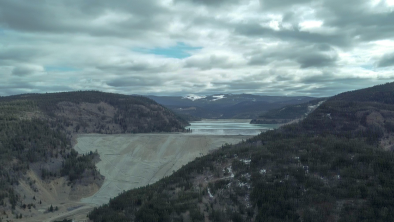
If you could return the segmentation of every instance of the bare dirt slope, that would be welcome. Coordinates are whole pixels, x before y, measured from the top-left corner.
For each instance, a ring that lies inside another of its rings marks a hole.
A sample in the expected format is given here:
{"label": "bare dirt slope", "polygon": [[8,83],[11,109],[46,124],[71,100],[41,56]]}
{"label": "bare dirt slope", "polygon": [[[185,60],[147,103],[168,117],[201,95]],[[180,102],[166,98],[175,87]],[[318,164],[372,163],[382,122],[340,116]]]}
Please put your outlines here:
{"label": "bare dirt slope", "polygon": [[139,134],[135,135],[131,134],[121,135],[80,135],[74,148],[80,153],[85,153],[97,150],[101,159],[97,166],[101,174],[105,176],[105,180],[103,185],[99,191],[92,196],[81,200],[84,203],[96,205],[100,205],[108,202],[110,198],[113,198],[123,191],[151,184],[172,173],[197,157],[206,154],[210,151],[219,147],[226,142],[235,144],[243,139],[249,138],[251,136],[234,136],[212,135],[198,135],[183,133],[184,134]]}
{"label": "bare dirt slope", "polygon": [[[96,184],[81,185],[77,184],[70,184],[66,178],[62,177],[51,180],[42,180],[34,171],[29,170],[19,182],[15,189],[19,194],[23,194],[21,200],[18,206],[28,205],[25,207],[18,207],[14,210],[18,215],[22,215],[22,218],[18,219],[11,217],[4,221],[19,221],[34,222],[51,221],[55,219],[76,214],[81,214],[81,211],[85,210],[85,213],[82,218],[86,220],[86,213],[92,208],[91,205],[87,205],[79,202],[81,198],[90,196],[99,190],[99,186]],[[52,212],[47,211],[51,206],[56,209]],[[29,205],[33,205],[30,208]]]}
{"label": "bare dirt slope", "polygon": [[[24,195],[21,205],[32,203],[36,206],[30,209],[18,210],[18,214],[23,214],[23,219],[8,218],[12,221],[21,221],[32,222],[61,220],[65,218],[77,221],[87,221],[86,215],[95,206],[107,203],[112,198],[124,191],[153,183],[164,177],[169,175],[197,157],[204,155],[226,143],[237,143],[243,139],[249,138],[251,136],[200,135],[184,133],[169,133],[165,134],[128,134],[110,135],[90,134],[80,135],[74,148],[81,154],[98,149],[101,161],[96,164],[101,174],[105,176],[104,184],[100,187],[94,184],[88,185],[72,185],[63,177],[53,180],[44,181],[34,172],[30,170],[16,188],[17,192]],[[53,212],[47,212],[50,205],[59,209]]]}

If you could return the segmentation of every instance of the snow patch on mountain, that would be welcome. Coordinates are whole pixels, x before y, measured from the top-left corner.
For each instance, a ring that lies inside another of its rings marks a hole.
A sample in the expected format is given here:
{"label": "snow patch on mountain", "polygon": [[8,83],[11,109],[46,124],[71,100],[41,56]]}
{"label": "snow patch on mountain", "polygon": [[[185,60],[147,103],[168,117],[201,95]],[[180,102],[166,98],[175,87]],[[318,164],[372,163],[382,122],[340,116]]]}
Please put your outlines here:
{"label": "snow patch on mountain", "polygon": [[201,99],[206,98],[206,96],[190,95],[183,97],[183,99],[188,99],[193,101]]}
{"label": "snow patch on mountain", "polygon": [[211,100],[212,101],[216,101],[221,99],[226,98],[225,95],[215,95],[213,96],[212,97],[216,98]]}

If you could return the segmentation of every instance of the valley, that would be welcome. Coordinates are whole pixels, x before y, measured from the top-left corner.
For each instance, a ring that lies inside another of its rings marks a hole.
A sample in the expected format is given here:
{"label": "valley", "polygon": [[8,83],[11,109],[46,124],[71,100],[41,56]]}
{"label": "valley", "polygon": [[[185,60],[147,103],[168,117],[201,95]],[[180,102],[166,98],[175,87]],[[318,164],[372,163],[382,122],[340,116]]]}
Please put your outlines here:
{"label": "valley", "polygon": [[[206,155],[195,159],[171,175],[152,185],[124,192],[104,205],[91,211],[88,216],[91,221],[231,221],[357,221],[392,221],[394,217],[394,202],[392,198],[394,180],[393,141],[394,82],[363,89],[346,92],[327,99],[306,116],[298,121],[258,135],[238,144],[226,145]],[[289,116],[291,110],[298,110],[291,108],[277,115]],[[301,107],[298,111],[303,115],[305,109]]]}
{"label": "valley", "polygon": [[394,209],[392,201],[384,199],[391,192],[393,161],[393,82],[365,89],[340,94],[331,98],[316,100],[272,110],[260,115],[261,119],[252,124],[250,119],[206,119],[188,122],[168,109],[148,99],[92,92],[82,92],[83,99],[70,98],[71,94],[47,95],[38,95],[13,98],[5,97],[0,107],[3,128],[0,146],[5,154],[2,161],[6,164],[1,179],[5,191],[2,195],[3,220],[10,221],[60,221],[64,219],[79,221],[168,221],[270,221],[313,221],[316,217],[321,221],[345,221],[350,218],[370,218],[380,217],[382,221],[394,217],[381,209],[381,200],[385,201],[384,207]]}
{"label": "valley", "polygon": [[[110,135],[96,134],[79,134],[76,138],[74,149],[81,155],[91,152],[98,153],[99,159],[96,165],[98,172],[105,177],[101,187],[94,187],[90,184],[68,186],[65,179],[61,178],[50,183],[41,180],[39,176],[32,172],[28,174],[42,185],[36,194],[25,185],[26,189],[17,189],[21,193],[35,194],[37,199],[46,199],[41,210],[34,211],[24,220],[34,222],[45,220],[50,221],[68,219],[73,219],[77,221],[84,221],[88,212],[99,206],[107,203],[112,198],[128,190],[153,184],[161,179],[169,176],[191,161],[208,154],[227,144],[235,144],[244,141],[261,132],[279,127],[275,125],[250,125],[248,120],[228,120],[205,120],[197,122],[192,122],[188,128],[192,129],[192,133],[154,133],[132,134],[114,134]],[[59,207],[58,211],[42,214],[51,205]]]}
{"label": "valley", "polygon": [[321,0],[317,1],[303,0],[118,0],[112,1],[72,0],[40,1],[0,0],[0,222],[391,222],[394,218],[394,0]]}
{"label": "valley", "polygon": [[112,198],[124,191],[131,189],[145,186],[156,182],[164,177],[171,175],[172,173],[196,158],[203,156],[220,147],[225,144],[235,144],[267,130],[277,128],[277,125],[250,125],[247,120],[233,120],[204,120],[200,122],[192,122],[190,128],[194,132],[190,133],[173,133],[169,134],[165,133],[155,134],[120,134],[116,135],[82,134],[77,139],[77,143],[74,148],[81,154],[97,150],[101,160],[96,165],[99,171],[105,178],[104,184],[99,191],[90,197],[82,199],[82,202],[97,205],[105,204]]}

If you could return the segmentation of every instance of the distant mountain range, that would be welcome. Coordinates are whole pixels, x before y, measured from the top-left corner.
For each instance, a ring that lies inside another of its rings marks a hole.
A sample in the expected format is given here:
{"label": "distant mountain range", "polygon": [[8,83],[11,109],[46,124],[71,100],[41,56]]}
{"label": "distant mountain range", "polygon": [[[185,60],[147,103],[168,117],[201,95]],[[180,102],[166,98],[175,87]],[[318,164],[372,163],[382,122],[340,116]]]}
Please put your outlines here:
{"label": "distant mountain range", "polygon": [[264,96],[248,94],[214,94],[216,95],[202,96],[151,96],[146,96],[160,104],[165,106],[189,120],[196,120],[201,118],[226,119],[230,118],[251,119],[255,118],[269,110],[280,108],[289,105],[305,103],[315,99],[317,99],[312,97],[298,96],[293,97],[281,96]]}

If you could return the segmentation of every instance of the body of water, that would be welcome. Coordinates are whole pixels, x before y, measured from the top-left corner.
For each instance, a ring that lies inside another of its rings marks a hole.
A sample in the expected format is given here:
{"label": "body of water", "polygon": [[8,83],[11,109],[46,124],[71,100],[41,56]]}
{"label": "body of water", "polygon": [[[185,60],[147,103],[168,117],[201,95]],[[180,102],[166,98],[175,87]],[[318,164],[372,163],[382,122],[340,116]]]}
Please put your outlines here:
{"label": "body of water", "polygon": [[185,128],[191,128],[193,134],[210,135],[257,135],[262,132],[272,129],[278,128],[280,124],[249,124],[250,120],[240,119],[222,119],[218,120],[208,119],[204,119],[206,120],[190,122],[191,126]]}

